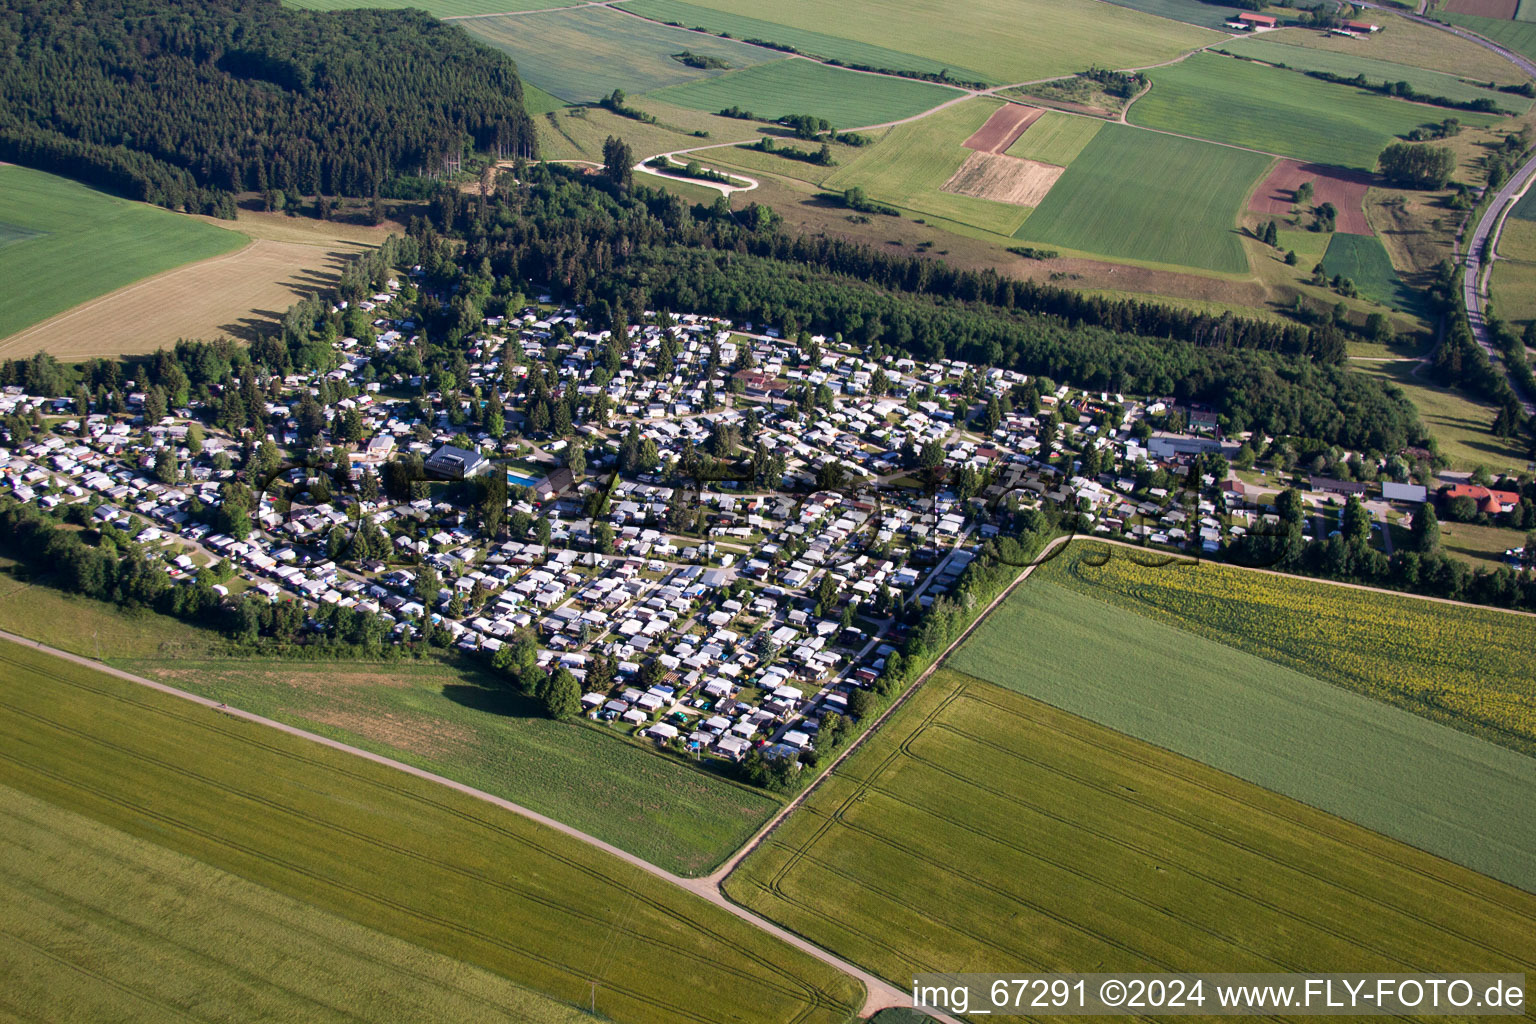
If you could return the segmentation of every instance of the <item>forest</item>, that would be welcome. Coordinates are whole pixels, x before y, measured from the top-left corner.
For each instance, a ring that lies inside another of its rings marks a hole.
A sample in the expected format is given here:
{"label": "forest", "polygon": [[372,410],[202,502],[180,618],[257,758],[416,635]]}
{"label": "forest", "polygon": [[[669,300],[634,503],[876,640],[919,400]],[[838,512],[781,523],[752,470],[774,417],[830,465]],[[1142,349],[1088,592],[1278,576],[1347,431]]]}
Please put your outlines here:
{"label": "forest", "polygon": [[435,175],[459,161],[467,147],[496,155],[533,155],[536,143],[515,66],[507,56],[474,42],[467,34],[420,11],[361,10],[323,13],[286,9],[276,0],[93,0],[84,4],[39,0],[0,1],[0,159],[72,177],[130,198],[194,212],[233,216],[233,192],[282,190],[290,195],[375,196],[397,175]]}

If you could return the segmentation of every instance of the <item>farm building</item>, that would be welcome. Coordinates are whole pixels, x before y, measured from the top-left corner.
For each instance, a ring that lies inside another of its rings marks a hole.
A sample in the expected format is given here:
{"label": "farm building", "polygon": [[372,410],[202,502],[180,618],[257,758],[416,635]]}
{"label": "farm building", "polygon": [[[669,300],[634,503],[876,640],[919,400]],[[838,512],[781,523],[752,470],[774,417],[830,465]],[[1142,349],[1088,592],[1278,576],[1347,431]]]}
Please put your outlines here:
{"label": "farm building", "polygon": [[1230,28],[1248,31],[1268,31],[1278,27],[1278,20],[1274,16],[1249,12],[1243,12],[1236,19],[1227,23]]}

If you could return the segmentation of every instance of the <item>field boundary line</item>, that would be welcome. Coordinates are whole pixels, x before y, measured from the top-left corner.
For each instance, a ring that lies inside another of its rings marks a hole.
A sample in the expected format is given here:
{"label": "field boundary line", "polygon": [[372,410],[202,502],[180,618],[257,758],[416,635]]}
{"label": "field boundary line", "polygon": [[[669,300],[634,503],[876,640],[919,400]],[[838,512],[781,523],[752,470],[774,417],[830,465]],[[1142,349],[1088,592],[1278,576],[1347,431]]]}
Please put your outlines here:
{"label": "field boundary line", "polygon": [[[717,906],[754,927],[836,969],[863,985],[865,993],[861,1016],[868,1016],[881,1009],[909,1004],[908,993],[798,935],[727,899],[708,878],[686,878],[672,873],[614,845],[539,812],[458,781],[358,747],[143,677],[0,629],[0,640],[8,641],[211,710],[352,755],[459,792],[511,812],[595,848]],[[945,1024],[960,1024],[951,1017],[934,1015]]]}

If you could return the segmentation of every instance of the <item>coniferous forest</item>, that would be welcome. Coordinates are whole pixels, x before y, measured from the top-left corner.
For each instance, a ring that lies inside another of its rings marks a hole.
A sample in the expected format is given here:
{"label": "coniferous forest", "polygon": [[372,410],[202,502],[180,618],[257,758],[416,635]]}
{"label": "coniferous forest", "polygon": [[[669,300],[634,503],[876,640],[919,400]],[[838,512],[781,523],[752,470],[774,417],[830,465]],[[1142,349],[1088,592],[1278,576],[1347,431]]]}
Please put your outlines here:
{"label": "coniferous forest", "polygon": [[0,159],[66,175],[132,198],[195,212],[233,215],[232,192],[276,190],[303,195],[374,196],[397,175],[433,175],[461,155],[466,145],[498,155],[533,155],[536,143],[513,61],[422,12],[373,10],[321,13],[287,9],[272,0],[0,0]]}

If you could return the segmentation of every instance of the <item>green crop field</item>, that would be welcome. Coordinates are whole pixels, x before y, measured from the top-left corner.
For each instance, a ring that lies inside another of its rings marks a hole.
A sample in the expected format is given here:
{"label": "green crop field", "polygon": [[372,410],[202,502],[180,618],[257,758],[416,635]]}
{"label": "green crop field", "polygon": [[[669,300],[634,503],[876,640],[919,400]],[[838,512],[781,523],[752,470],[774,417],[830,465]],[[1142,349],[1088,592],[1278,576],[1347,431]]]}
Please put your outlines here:
{"label": "green crop field", "polygon": [[525,110],[532,116],[536,116],[558,110],[567,106],[566,102],[525,80],[521,82],[523,90]]}
{"label": "green crop field", "polygon": [[1516,263],[1506,259],[1495,262],[1491,268],[1490,285],[1493,310],[1501,317],[1522,326],[1526,323],[1536,319],[1536,265],[1529,263]]}
{"label": "green crop field", "polygon": [[1529,0],[1521,0],[1516,13],[1516,20],[1529,22],[1536,21],[1536,4]]}
{"label": "green crop field", "polygon": [[1068,114],[1048,109],[1032,124],[1023,133],[1007,151],[1007,155],[1024,159],[1030,159],[1065,167],[1069,166],[1098,133],[1106,122],[1095,118]]}
{"label": "green crop field", "polygon": [[[1459,101],[1492,100],[1503,110],[1523,113],[1531,108],[1531,100],[1522,96],[1488,90],[1485,83],[1474,84],[1452,75],[1359,55],[1351,55],[1273,41],[1257,37],[1236,40],[1218,47],[1220,51],[1302,71],[1317,71],[1349,77],[1362,74],[1372,83],[1406,81],[1414,89],[1427,95],[1444,97]],[[1447,116],[1458,116],[1454,110]]]}
{"label": "green crop field", "polygon": [[578,1024],[591,1018],[576,1008],[515,985],[505,978],[311,905],[187,856],[0,784],[0,913],[6,922],[7,991],[3,999],[7,1013],[41,1008],[44,1019],[58,1023],[177,1018],[191,1006],[204,1018],[307,1022],[328,1021],[481,1020],[520,1024]]}
{"label": "green crop field", "polygon": [[105,657],[114,666],[405,761],[533,808],[679,873],[703,873],[735,849],[779,807],[778,801],[764,793],[710,775],[587,723],[557,723],[468,663],[308,662],[224,655],[229,647],[218,635],[154,613],[125,614],[106,604],[0,576],[0,628],[90,657]]}
{"label": "green crop field", "polygon": [[1248,265],[1235,224],[1253,186],[1268,169],[1271,159],[1261,154],[1107,123],[1076,158],[1016,235],[1022,239],[1095,254],[1231,273],[1246,273]]}
{"label": "green crop field", "polygon": [[788,58],[661,90],[649,94],[656,100],[691,109],[714,112],[734,106],[770,120],[801,113],[827,119],[837,129],[848,129],[885,123],[909,117],[965,95],[956,89],[921,81],[866,74],[795,58]]}
{"label": "green crop field", "polygon": [[1454,115],[1465,125],[1488,126],[1497,118],[1463,111],[1445,111],[1226,57],[1200,53],[1180,63],[1147,72],[1153,88],[1129,109],[1128,118],[1132,123],[1325,164],[1373,170],[1381,149],[1421,125]]}
{"label": "green crop field", "polygon": [[287,6],[320,11],[347,10],[365,8],[400,9],[411,8],[423,10],[437,17],[444,18],[481,16],[523,11],[535,11],[570,5],[568,0],[282,0]]}
{"label": "green crop field", "polygon": [[1074,73],[1093,65],[1115,67],[1143,66],[1168,59],[1221,38],[1208,30],[1089,0],[883,0],[829,6],[819,0],[783,0],[767,7],[752,0],[702,0],[697,4],[674,0],[628,0],[624,8],[663,21],[791,46],[806,54],[876,68],[934,73],[947,69],[958,79],[1004,84]]}
{"label": "green crop field", "polygon": [[1503,20],[1437,10],[1433,13],[1436,19],[1471,30],[1529,58],[1536,59],[1536,22],[1524,20]]}
{"label": "green crop field", "polygon": [[1536,759],[1389,704],[1385,697],[1530,748],[1536,724],[1536,620],[1479,610],[1463,618],[1451,607],[1398,599],[1364,600],[1293,580],[1208,565],[1150,568],[1128,562],[1137,552],[1118,549],[1105,567],[1091,565],[1092,545],[1079,545],[1036,572],[948,663],[956,669],[1029,695],[1508,882],[1536,891],[1536,817],[1507,815],[1498,809],[1521,805],[1536,785]]}
{"label": "green crop field", "polygon": [[912,123],[893,127],[880,141],[857,152],[858,156],[847,160],[824,182],[828,189],[840,191],[855,186],[863,187],[871,197],[912,212],[947,219],[1006,236],[1018,228],[1030,211],[1025,208],[978,198],[941,192],[940,188],[972,153],[961,144],[1003,104],[989,99],[977,99],[954,106]]}
{"label": "green crop field", "polygon": [[[726,880],[726,891],[737,901],[893,981],[905,984],[916,971],[975,971],[988,964],[1020,971],[1182,971],[1401,970],[1453,962],[1463,969],[1529,971],[1536,962],[1535,897],[1220,772],[995,686],[943,669],[923,686]],[[1070,662],[1039,665],[1041,675],[1071,671]],[[1089,643],[1113,639],[1105,627]]]}
{"label": "green crop field", "polygon": [[0,338],[135,281],[184,264],[238,249],[248,241],[244,235],[169,211],[111,196],[67,179],[19,166],[0,165],[0,279],[5,280],[6,298],[0,305]]}
{"label": "green crop field", "polygon": [[[454,790],[16,646],[0,647],[6,685],[0,700],[0,784],[303,904],[494,975],[617,1021],[846,1021],[862,996],[854,981],[703,901],[592,847]],[[277,970],[289,947],[266,950],[259,964],[238,963],[224,971],[187,948],[164,948],[152,972],[222,974],[218,992],[188,991],[182,1001],[206,1002],[200,1017],[226,1019],[213,1002],[246,999],[242,969]],[[76,933],[60,953],[79,958],[110,957],[111,948]],[[422,986],[422,979],[384,962],[370,972],[400,975],[383,987]],[[413,1019],[481,1019],[444,1012],[420,1014]],[[114,965],[141,978],[147,962]],[[31,1007],[31,1017],[45,1016],[50,1002]],[[106,993],[122,1004],[128,993]]]}
{"label": "green crop field", "polygon": [[1342,275],[1354,282],[1360,294],[1372,300],[1403,312],[1418,315],[1423,307],[1421,296],[1403,282],[1391,264],[1389,256],[1379,239],[1373,236],[1336,233],[1330,239],[1322,264],[1328,276]]}
{"label": "green crop field", "polygon": [[465,20],[460,25],[481,41],[512,56],[522,77],[544,92],[570,103],[593,103],[617,89],[633,94],[718,76],[723,70],[694,68],[671,57],[685,51],[722,60],[732,68],[741,68],[780,58],[778,53],[729,40],[716,39],[645,21],[605,7],[587,8]]}
{"label": "green crop field", "polygon": [[1536,221],[1536,189],[1529,189],[1511,208],[1509,216],[1527,221]]}

